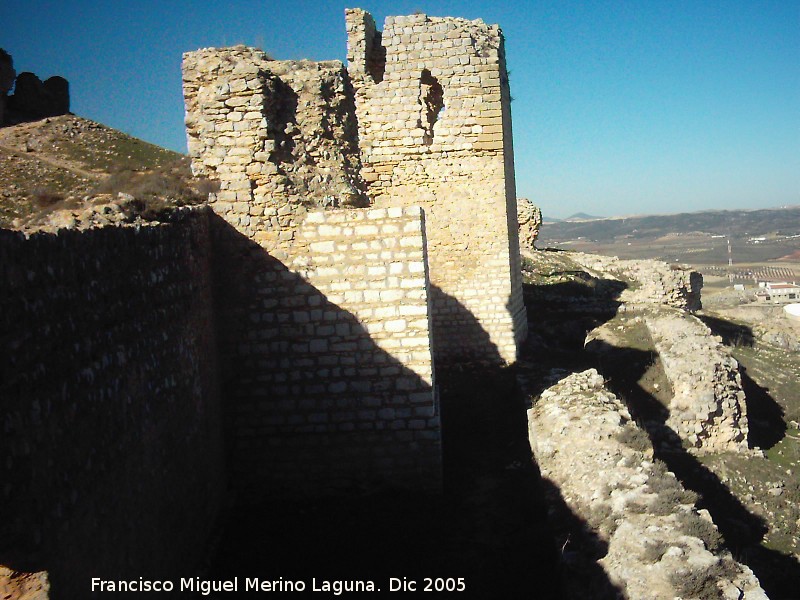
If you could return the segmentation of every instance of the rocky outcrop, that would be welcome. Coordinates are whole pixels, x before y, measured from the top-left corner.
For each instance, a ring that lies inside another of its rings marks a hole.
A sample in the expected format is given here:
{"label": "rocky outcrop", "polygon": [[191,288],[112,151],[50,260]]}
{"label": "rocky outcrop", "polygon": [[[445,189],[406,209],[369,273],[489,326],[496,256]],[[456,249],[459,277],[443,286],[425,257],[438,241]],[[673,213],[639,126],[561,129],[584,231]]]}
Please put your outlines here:
{"label": "rocky outcrop", "polygon": [[[566,377],[543,392],[528,414],[531,446],[544,478],[552,482],[551,497],[560,489],[561,498],[550,497],[555,528],[561,530],[565,573],[564,584],[571,597],[606,598],[622,594],[628,598],[731,598],[753,600],[766,598],[755,575],[720,546],[720,534],[706,511],[699,511],[694,507],[695,495],[685,490],[663,464],[654,460],[652,446],[646,434],[634,424],[624,404],[604,387],[603,378],[593,369]],[[588,532],[569,529],[567,512],[587,523]],[[585,574],[599,564],[604,574],[587,585]]]}
{"label": "rocky outcrop", "polygon": [[748,428],[745,399],[737,362],[718,337],[712,335],[710,329],[694,316],[673,311],[662,311],[646,315],[644,319],[673,390],[667,425],[694,448],[703,451],[742,451],[748,449],[747,440]]}
{"label": "rocky outcrop", "polygon": [[520,248],[524,250],[531,250],[535,249],[535,242],[538,237],[540,228],[542,223],[542,214],[540,208],[525,198],[517,198],[517,217],[519,229],[519,238]]}

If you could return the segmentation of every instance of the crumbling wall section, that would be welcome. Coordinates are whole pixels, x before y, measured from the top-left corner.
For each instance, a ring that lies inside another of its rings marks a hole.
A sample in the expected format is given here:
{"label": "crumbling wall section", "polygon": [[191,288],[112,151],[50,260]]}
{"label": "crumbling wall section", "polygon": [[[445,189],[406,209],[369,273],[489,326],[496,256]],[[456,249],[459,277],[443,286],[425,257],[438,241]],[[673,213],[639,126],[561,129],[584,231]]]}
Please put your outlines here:
{"label": "crumbling wall section", "polygon": [[[436,289],[433,300],[436,362],[511,362],[516,359],[518,343],[525,337],[527,324],[522,296],[513,160],[509,90],[502,34],[498,27],[463,19],[429,17],[423,14],[387,18],[381,34],[370,15],[361,9],[346,10],[348,38],[348,67],[355,91],[363,176],[376,206],[422,205],[426,213],[432,282]],[[487,335],[480,336],[467,324],[475,320]]]}
{"label": "crumbling wall section", "polygon": [[220,182],[220,190],[208,202],[217,215],[219,302],[225,397],[230,398],[228,419],[234,480],[239,488],[255,493],[267,490],[296,495],[308,491],[332,491],[370,481],[435,490],[441,485],[440,426],[434,391],[429,316],[429,288],[424,221],[419,206],[365,210],[352,207],[367,204],[360,169],[352,90],[340,62],[272,61],[261,51],[239,47],[205,50],[184,54],[184,88],[188,142],[194,170]]}
{"label": "crumbling wall section", "polygon": [[684,265],[671,265],[662,261],[650,260],[625,260],[614,257],[572,252],[570,256],[577,262],[589,269],[633,282],[632,286],[621,293],[619,300],[627,307],[635,308],[636,304],[660,304],[691,311],[699,310],[702,306],[701,301],[701,292],[703,284],[702,274]]}
{"label": "crumbling wall section", "polygon": [[677,312],[661,312],[645,315],[645,321],[673,390],[673,397],[669,405],[670,414],[666,424],[698,451],[747,451],[748,425],[745,398],[737,362],[710,329],[694,316]]}
{"label": "crumbling wall section", "polygon": [[183,55],[183,78],[188,146],[194,172],[220,182],[220,190],[209,199],[212,209],[229,223],[268,250],[291,246],[297,228],[307,211],[316,207],[363,206],[367,204],[364,183],[361,179],[352,91],[341,62],[273,61],[261,50],[239,46],[231,48],[198,50]]}
{"label": "crumbling wall section", "polygon": [[542,224],[542,216],[541,209],[528,199],[524,198],[517,198],[517,219],[519,230],[520,249],[525,250],[535,250],[535,242],[538,237],[540,228]]}
{"label": "crumbling wall section", "polygon": [[[554,485],[548,487],[552,506],[552,522],[558,536],[563,539],[564,583],[570,597],[593,598],[623,597],[660,599],[710,597],[765,599],[766,595],[751,570],[733,559],[730,553],[719,547],[720,535],[707,512],[694,508],[696,496],[686,491],[664,464],[653,460],[653,449],[646,434],[634,424],[624,404],[604,387],[603,379],[594,369],[570,375],[544,391],[529,412],[530,443],[543,477]],[[588,525],[585,531],[570,527],[574,514]]]}
{"label": "crumbling wall section", "polygon": [[136,227],[120,227],[30,235],[0,229],[0,402],[2,406],[0,450],[4,466],[0,497],[4,517],[0,526],[0,560],[4,566],[25,571],[47,571],[53,592],[60,597],[86,597],[90,577],[137,579],[189,573],[199,560],[225,488],[213,316],[208,214],[204,210],[181,212],[174,223]]}
{"label": "crumbling wall section", "polygon": [[229,403],[228,428],[231,440],[232,482],[244,493],[294,494],[353,491],[358,486],[389,485],[435,491],[441,487],[440,421],[436,397],[429,326],[429,287],[422,212],[419,207],[310,212],[297,230],[292,254],[281,262],[225,222],[219,222],[218,295],[225,395]]}

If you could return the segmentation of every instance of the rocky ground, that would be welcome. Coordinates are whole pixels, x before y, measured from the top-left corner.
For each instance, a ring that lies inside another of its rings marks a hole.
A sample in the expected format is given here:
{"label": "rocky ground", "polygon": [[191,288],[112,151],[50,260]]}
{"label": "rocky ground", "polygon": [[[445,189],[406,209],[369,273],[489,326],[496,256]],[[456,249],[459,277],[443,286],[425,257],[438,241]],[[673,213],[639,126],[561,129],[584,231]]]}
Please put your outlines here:
{"label": "rocky ground", "polygon": [[[713,452],[701,456],[689,450],[690,444],[661,439],[648,423],[662,425],[667,419],[673,391],[645,321],[655,305],[627,301],[639,284],[616,271],[604,272],[599,260],[587,268],[565,252],[540,252],[526,260],[526,297],[532,328],[526,360],[519,366],[535,407],[541,393],[555,381],[594,367],[604,376],[609,391],[624,402],[636,424],[643,425],[655,447],[655,455],[688,491],[697,494],[696,508],[707,510],[734,557],[752,569],[771,598],[792,598],[800,586],[800,567],[797,543],[798,527],[794,496],[797,483],[796,419],[798,355],[781,351],[757,338],[752,347],[742,343],[753,332],[721,317],[698,313],[717,337],[717,343],[732,346],[727,350],[747,367],[741,370],[750,428],[748,441],[754,449],[746,452]],[[557,538],[566,540],[580,534],[573,516],[557,524]],[[600,339],[605,352],[592,352],[588,341]]]}

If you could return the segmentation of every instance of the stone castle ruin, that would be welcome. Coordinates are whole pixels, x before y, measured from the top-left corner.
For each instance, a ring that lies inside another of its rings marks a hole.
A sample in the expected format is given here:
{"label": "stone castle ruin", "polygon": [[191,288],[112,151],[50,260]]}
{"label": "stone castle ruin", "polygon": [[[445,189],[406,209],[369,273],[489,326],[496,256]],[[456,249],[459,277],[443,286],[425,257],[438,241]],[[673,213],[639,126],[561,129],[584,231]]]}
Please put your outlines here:
{"label": "stone castle ruin", "polygon": [[[22,582],[17,575],[44,571],[63,598],[85,597],[86,581],[74,575],[165,578],[195,567],[229,489],[241,500],[322,496],[387,488],[438,493],[442,487],[442,430],[436,371],[500,366],[515,362],[528,330],[523,296],[509,92],[502,32],[480,21],[415,15],[387,18],[381,32],[367,11],[347,9],[348,62],[275,61],[255,48],[200,49],[182,56],[188,147],[194,172],[219,183],[205,207],[180,209],[163,222],[31,234],[0,229],[0,357],[0,395],[4,400],[0,452],[7,465],[0,500],[14,518],[0,522],[0,593],[11,598],[50,585],[39,576]],[[690,306],[696,299],[691,275],[668,273],[640,286],[639,301]],[[525,245],[532,248],[541,213],[526,205]],[[9,74],[0,55],[0,98],[5,99]],[[742,435],[701,438],[742,446]],[[729,409],[740,400],[734,389],[722,402]],[[728,420],[741,431],[742,412]],[[708,404],[704,418],[712,424],[714,406]]]}
{"label": "stone castle ruin", "polygon": [[[7,468],[0,499],[15,517],[0,524],[0,563],[20,572],[48,571],[51,583],[67,598],[85,595],[75,573],[164,576],[193,565],[229,487],[242,499],[317,495],[389,487],[439,492],[442,484],[441,424],[435,372],[453,365],[494,366],[513,362],[526,331],[519,262],[508,87],[500,29],[475,21],[414,16],[389,18],[381,35],[367,12],[346,11],[350,62],[275,61],[253,48],[204,49],[184,54],[183,75],[188,143],[193,169],[220,184],[203,208],[177,210],[169,222],[32,233],[0,230],[0,320],[4,332],[0,384],[5,409],[0,447]],[[14,594],[14,577],[0,571],[0,592]],[[125,552],[102,552],[124,539]]]}
{"label": "stone castle ruin", "polygon": [[264,52],[250,48],[205,49],[184,54],[183,73],[188,143],[194,171],[221,184],[208,203],[225,224],[220,235],[231,263],[218,269],[229,297],[221,311],[223,372],[234,397],[232,434],[242,470],[239,478],[298,480],[297,457],[326,448],[322,458],[313,461],[328,477],[348,472],[353,461],[365,472],[435,488],[438,484],[440,429],[434,370],[453,364],[497,364],[513,362],[527,328],[521,287],[508,87],[501,30],[478,21],[418,15],[388,18],[382,34],[369,14],[358,9],[346,11],[349,63],[271,60]]}
{"label": "stone castle ruin", "polygon": [[[32,72],[23,72],[18,75],[14,69],[12,56],[0,47],[0,126],[8,124],[60,115],[69,113],[70,107],[69,85],[67,80],[60,76],[53,76],[43,82]],[[14,93],[9,95],[13,87]]]}

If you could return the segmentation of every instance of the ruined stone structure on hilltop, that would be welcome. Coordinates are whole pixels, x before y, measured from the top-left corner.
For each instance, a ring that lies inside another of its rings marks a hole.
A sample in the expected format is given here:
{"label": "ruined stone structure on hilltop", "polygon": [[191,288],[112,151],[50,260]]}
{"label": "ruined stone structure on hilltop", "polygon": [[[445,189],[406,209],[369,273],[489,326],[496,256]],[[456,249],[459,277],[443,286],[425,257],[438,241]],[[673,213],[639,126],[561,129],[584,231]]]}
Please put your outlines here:
{"label": "ruined stone structure on hilltop", "polygon": [[543,219],[541,209],[526,198],[517,198],[517,217],[519,228],[519,237],[521,250],[535,250],[535,241],[538,238]]}
{"label": "ruined stone structure on hilltop", "polygon": [[350,58],[349,72],[340,62],[276,61],[253,48],[205,49],[184,54],[183,74],[188,144],[194,171],[221,183],[209,203],[218,217],[219,275],[223,386],[231,392],[231,438],[243,479],[295,486],[308,481],[308,465],[317,464],[318,477],[343,481],[363,475],[435,488],[440,480],[440,427],[433,368],[453,363],[501,364],[514,361],[527,326],[521,291],[508,88],[500,29],[477,21],[419,16],[389,18],[382,38],[365,11],[346,11]]}
{"label": "ruined stone structure on hilltop", "polygon": [[422,205],[426,214],[437,361],[446,362],[493,358],[492,353],[511,363],[516,359],[516,346],[526,333],[516,218],[516,201],[509,90],[502,33],[498,26],[462,19],[429,17],[424,14],[387,18],[381,33],[370,14],[360,9],[346,10],[348,38],[348,69],[355,91],[363,176],[370,196],[377,206]]}
{"label": "ruined stone structure on hilltop", "polygon": [[[14,123],[70,113],[69,85],[67,80],[60,76],[53,76],[43,82],[34,74],[30,72],[24,72],[17,75],[13,67],[12,56],[0,48],[0,127],[8,122]],[[14,93],[9,96],[8,92],[14,87]]]}

